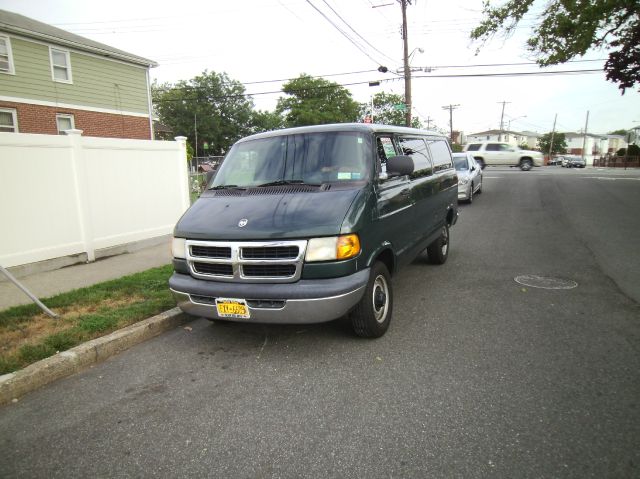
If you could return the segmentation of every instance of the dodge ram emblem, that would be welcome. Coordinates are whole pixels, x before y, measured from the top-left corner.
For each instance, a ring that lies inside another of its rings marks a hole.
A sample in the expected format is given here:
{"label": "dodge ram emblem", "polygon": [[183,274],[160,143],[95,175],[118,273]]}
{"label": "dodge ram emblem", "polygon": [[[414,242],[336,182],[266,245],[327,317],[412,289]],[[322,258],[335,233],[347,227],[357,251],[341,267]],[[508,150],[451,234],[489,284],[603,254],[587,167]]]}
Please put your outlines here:
{"label": "dodge ram emblem", "polygon": [[241,228],[247,225],[248,221],[248,219],[244,218],[239,221],[238,226],[239,227]]}

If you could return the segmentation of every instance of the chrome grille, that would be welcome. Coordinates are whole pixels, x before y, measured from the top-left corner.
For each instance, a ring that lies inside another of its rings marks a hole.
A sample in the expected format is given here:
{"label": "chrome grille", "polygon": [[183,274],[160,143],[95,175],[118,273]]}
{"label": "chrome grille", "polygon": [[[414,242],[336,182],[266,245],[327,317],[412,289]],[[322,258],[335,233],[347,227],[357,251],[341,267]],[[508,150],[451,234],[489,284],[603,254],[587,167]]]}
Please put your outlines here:
{"label": "chrome grille", "polygon": [[231,264],[217,264],[198,262],[193,262],[193,268],[197,273],[202,274],[233,277],[233,268]]}
{"label": "chrome grille", "polygon": [[273,241],[223,242],[187,240],[187,260],[192,276],[203,279],[233,282],[293,282],[300,279],[307,241],[303,240],[297,241]]}
{"label": "chrome grille", "polygon": [[295,273],[295,265],[270,265],[265,264],[261,265],[242,265],[242,272],[245,277],[292,277]]}
{"label": "chrome grille", "polygon": [[242,259],[293,259],[297,257],[299,253],[299,249],[298,246],[282,246],[278,247],[242,247]]}
{"label": "chrome grille", "polygon": [[195,245],[191,246],[191,256],[197,257],[220,258],[231,258],[231,248],[227,247],[218,247],[208,246]]}

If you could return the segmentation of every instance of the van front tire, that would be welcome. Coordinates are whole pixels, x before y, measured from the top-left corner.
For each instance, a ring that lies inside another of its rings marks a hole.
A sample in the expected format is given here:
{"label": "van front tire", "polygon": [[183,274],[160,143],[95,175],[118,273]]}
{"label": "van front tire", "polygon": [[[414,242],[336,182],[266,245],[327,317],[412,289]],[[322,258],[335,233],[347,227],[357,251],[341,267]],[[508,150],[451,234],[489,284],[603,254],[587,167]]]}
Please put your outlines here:
{"label": "van front tire", "polygon": [[441,230],[441,233],[439,237],[427,247],[428,260],[433,264],[444,264],[448,258],[450,237],[449,234],[449,229],[448,225],[444,225]]}
{"label": "van front tire", "polygon": [[393,295],[390,274],[384,263],[376,261],[371,269],[369,280],[367,284],[365,292],[361,300],[351,312],[350,317],[353,329],[356,335],[367,338],[377,338],[383,336],[388,329],[392,314],[393,304]]}

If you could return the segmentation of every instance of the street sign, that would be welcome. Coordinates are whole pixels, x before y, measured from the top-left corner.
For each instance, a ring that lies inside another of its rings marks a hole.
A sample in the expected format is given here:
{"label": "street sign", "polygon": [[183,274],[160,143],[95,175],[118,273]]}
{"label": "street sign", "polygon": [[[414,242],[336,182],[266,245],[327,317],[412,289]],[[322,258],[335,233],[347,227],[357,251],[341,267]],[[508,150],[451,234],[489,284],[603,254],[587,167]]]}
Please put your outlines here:
{"label": "street sign", "polygon": [[209,144],[206,142],[204,142],[203,147],[204,150],[208,150],[209,148]]}
{"label": "street sign", "polygon": [[396,110],[401,111],[406,111],[406,105],[405,103],[399,103],[401,104],[396,104],[392,107]]}

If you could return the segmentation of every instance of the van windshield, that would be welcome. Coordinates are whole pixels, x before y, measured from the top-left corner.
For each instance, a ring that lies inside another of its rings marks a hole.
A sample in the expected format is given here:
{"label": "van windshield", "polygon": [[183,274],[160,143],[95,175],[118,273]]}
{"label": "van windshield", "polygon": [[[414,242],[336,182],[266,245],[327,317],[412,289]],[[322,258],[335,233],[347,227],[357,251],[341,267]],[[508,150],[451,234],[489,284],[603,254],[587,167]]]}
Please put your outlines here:
{"label": "van windshield", "polygon": [[368,136],[355,132],[325,132],[271,137],[247,141],[235,144],[229,152],[213,181],[211,188],[230,186],[243,188],[291,183],[319,184],[337,182],[362,181],[368,179],[370,174],[370,167],[367,154],[371,149]]}

